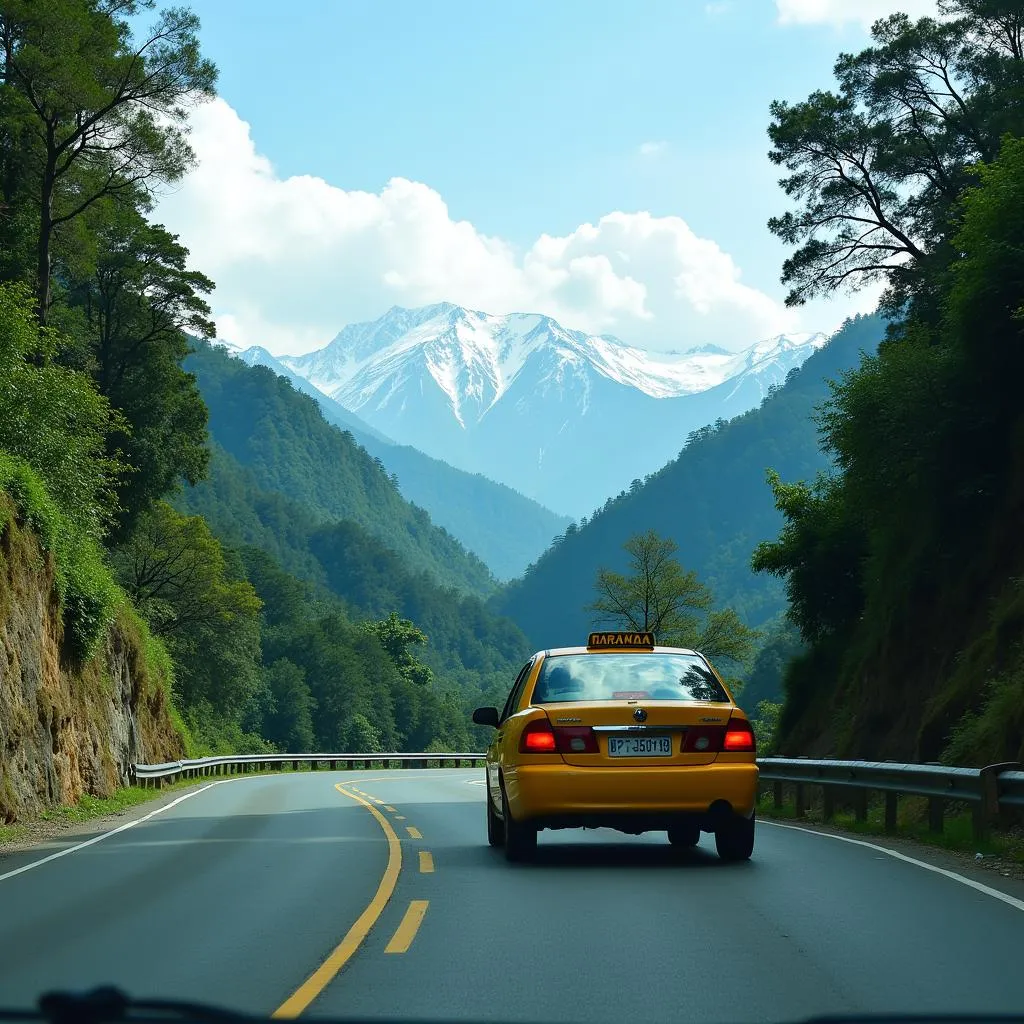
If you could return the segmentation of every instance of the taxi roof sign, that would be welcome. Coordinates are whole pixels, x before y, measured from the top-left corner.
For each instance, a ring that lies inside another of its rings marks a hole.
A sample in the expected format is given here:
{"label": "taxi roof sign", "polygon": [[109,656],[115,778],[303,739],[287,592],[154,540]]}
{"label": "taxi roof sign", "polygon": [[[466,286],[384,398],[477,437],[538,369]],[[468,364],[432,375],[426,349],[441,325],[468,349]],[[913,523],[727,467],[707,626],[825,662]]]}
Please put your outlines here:
{"label": "taxi roof sign", "polygon": [[628,648],[653,650],[655,646],[655,637],[652,631],[611,631],[593,632],[589,634],[587,645],[588,649],[617,649]]}

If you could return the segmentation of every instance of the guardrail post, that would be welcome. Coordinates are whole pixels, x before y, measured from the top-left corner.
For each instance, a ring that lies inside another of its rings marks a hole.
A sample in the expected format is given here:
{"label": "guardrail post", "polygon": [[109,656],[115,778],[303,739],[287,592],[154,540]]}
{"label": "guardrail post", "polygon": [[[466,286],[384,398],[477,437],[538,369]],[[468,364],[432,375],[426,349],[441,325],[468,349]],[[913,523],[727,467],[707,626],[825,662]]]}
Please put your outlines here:
{"label": "guardrail post", "polygon": [[783,805],[783,784],[782,780],[773,780],[773,805],[776,810],[779,810]]}
{"label": "guardrail post", "polygon": [[298,760],[293,760],[292,763],[292,767],[293,771],[298,771],[299,769],[298,768],[299,764]]}
{"label": "guardrail post", "polygon": [[803,783],[797,783],[795,786],[795,816],[798,818],[804,818],[806,809],[805,792],[805,787]]}
{"label": "guardrail post", "polygon": [[823,793],[823,820],[827,822],[834,818],[834,792],[831,786],[825,785],[822,787]]}
{"label": "guardrail post", "polygon": [[944,817],[945,799],[941,797],[929,797],[928,802],[928,814],[929,830],[934,833],[942,833],[944,824]]}
{"label": "guardrail post", "polygon": [[999,798],[999,775],[1006,771],[1020,771],[1024,766],[1016,762],[1005,762],[983,767],[980,771],[980,800],[973,806],[973,832],[976,840],[984,840],[988,838],[992,825],[997,823],[1002,819]]}
{"label": "guardrail post", "polygon": [[888,790],[885,794],[885,812],[884,827],[886,833],[895,833],[897,830],[897,821],[898,793]]}
{"label": "guardrail post", "polygon": [[868,793],[867,789],[861,788],[856,791],[853,799],[855,818],[856,822],[866,822],[868,813]]}

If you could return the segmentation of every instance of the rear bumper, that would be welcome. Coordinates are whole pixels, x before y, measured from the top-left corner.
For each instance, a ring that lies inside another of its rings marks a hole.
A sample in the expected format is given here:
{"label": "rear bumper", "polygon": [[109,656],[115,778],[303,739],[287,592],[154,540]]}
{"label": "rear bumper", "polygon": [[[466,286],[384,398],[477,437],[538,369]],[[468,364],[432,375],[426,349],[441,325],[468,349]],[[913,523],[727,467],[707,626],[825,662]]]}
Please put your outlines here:
{"label": "rear bumper", "polygon": [[545,828],[608,827],[629,831],[663,830],[687,820],[711,831],[721,818],[735,813],[747,818],[754,812],[758,785],[758,769],[755,763],[717,763],[705,766],[668,767],[626,767],[578,768],[562,764],[507,766],[503,775],[512,816],[518,821],[528,821]]}

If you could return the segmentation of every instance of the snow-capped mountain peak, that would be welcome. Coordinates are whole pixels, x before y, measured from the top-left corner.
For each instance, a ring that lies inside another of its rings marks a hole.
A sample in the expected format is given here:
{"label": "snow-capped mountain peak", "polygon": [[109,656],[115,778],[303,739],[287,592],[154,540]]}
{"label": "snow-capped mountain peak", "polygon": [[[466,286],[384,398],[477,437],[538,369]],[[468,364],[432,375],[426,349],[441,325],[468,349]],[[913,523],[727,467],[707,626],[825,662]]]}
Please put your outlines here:
{"label": "snow-capped mountain peak", "polygon": [[[540,313],[490,314],[446,302],[414,309],[394,307],[375,321],[348,325],[326,346],[309,354],[276,360],[289,376],[298,377],[398,443],[410,445],[464,469],[497,479],[561,512],[580,515],[618,489],[620,475],[643,476],[679,453],[689,432],[718,418],[734,416],[758,404],[772,388],[827,340],[820,334],[778,335],[733,352],[714,345],[680,346],[673,352],[650,352],[611,336],[575,331]],[[240,356],[270,365],[266,354]],[[595,459],[597,463],[584,472],[583,462]]]}
{"label": "snow-capped mountain peak", "polygon": [[786,371],[825,341],[822,335],[780,335],[735,353],[709,344],[681,353],[655,353],[636,348],[610,336],[596,336],[568,329],[549,317],[533,313],[517,313],[500,316],[442,303],[417,309],[394,307],[376,321],[347,326],[324,348],[303,356],[282,358],[281,362],[347,407],[364,415],[402,400],[409,388],[434,387],[443,394],[451,413],[464,430],[482,418],[507,393],[528,364],[546,367],[538,384],[563,378],[566,371],[594,372],[608,380],[659,399],[695,394],[719,385],[741,373],[787,362]]}

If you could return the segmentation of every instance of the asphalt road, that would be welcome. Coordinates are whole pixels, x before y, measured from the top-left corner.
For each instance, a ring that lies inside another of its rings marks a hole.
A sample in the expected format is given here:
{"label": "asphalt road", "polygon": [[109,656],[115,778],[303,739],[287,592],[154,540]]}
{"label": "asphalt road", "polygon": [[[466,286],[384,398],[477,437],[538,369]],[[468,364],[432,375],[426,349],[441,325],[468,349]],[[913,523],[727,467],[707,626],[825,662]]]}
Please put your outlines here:
{"label": "asphalt road", "polygon": [[43,990],[117,984],[134,995],[199,999],[263,1014],[540,1022],[780,1021],[827,1013],[1024,1012],[1024,902],[1008,903],[948,877],[863,846],[762,822],[752,862],[725,866],[705,835],[696,851],[674,851],[659,833],[634,838],[610,832],[542,832],[536,864],[512,866],[485,843],[481,770],[431,770],[292,774],[238,779],[211,786],[102,841],[13,875],[59,847],[0,858],[0,1005],[29,1005]]}

